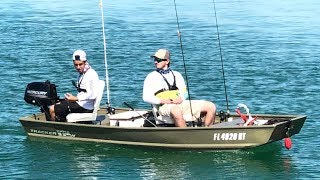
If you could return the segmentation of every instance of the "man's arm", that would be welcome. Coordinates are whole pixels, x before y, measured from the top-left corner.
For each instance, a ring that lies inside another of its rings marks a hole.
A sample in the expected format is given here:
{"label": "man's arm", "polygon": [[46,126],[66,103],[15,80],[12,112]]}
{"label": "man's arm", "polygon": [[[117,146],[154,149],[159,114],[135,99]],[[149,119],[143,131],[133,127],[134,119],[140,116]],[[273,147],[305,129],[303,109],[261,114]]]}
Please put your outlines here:
{"label": "man's arm", "polygon": [[144,81],[143,92],[143,100],[148,103],[153,104],[159,104],[161,103],[159,98],[157,98],[154,94],[155,92],[154,87],[155,87],[157,83],[159,83],[153,73],[150,73],[146,78]]}

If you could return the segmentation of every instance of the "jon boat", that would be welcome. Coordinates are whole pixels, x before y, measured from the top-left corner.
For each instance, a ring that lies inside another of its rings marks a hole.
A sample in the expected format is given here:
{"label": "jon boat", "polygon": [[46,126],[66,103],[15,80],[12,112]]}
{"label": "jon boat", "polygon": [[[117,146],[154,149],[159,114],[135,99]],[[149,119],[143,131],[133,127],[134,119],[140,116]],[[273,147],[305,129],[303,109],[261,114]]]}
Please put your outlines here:
{"label": "jon boat", "polygon": [[[158,126],[156,127],[137,127],[139,123],[141,126],[145,120],[141,117],[135,115],[136,111],[130,111],[127,109],[115,109],[115,115],[114,120],[107,112],[106,108],[100,108],[97,113],[100,120],[94,121],[90,124],[63,122],[58,122],[46,121],[44,113],[35,114],[23,117],[19,119],[27,134],[31,136],[72,140],[102,142],[108,143],[157,147],[173,148],[212,149],[235,149],[250,148],[266,144],[286,138],[299,133],[306,119],[306,116],[296,115],[277,115],[257,114],[259,120],[267,120],[266,125],[253,126],[242,126],[237,123],[242,121],[239,116],[231,115],[234,118],[232,122],[222,122],[210,127],[189,127],[183,128]],[[139,113],[148,111],[137,111]],[[134,127],[130,127],[131,123]],[[121,126],[122,123],[126,125]]]}
{"label": "jon boat", "polygon": [[[260,114],[250,114],[248,108],[243,104],[239,104],[236,113],[232,114],[221,112],[217,113],[214,125],[207,127],[202,127],[198,120],[188,119],[188,127],[184,128],[174,127],[173,122],[169,117],[164,117],[158,116],[156,107],[148,109],[140,109],[136,110],[126,103],[128,108],[113,108],[109,106],[110,102],[105,106],[100,107],[100,104],[105,85],[104,81],[100,80],[99,89],[99,96],[96,100],[93,113],[72,113],[67,116],[67,122],[58,122],[48,121],[48,106],[59,101],[56,90],[56,86],[48,82],[36,82],[28,84],[26,89],[24,98],[27,103],[40,106],[41,112],[18,118],[28,136],[81,141],[88,141],[128,145],[184,149],[239,149],[252,148],[285,139],[285,145],[287,149],[291,148],[291,142],[290,137],[299,133],[306,119],[306,115],[282,115]],[[246,109],[247,114],[242,114],[240,110],[242,108]],[[102,22],[103,30],[104,35],[104,22]],[[108,84],[108,75],[105,80]],[[102,5],[101,7],[102,17],[103,17]]]}
{"label": "jon boat", "polygon": [[291,146],[289,137],[299,133],[306,119],[305,115],[292,115],[244,114],[240,112],[240,108],[244,108],[249,112],[245,105],[241,105],[237,110],[238,114],[230,114],[229,118],[225,117],[225,113],[218,113],[214,126],[206,127],[199,127],[195,121],[188,122],[189,126],[185,128],[173,127],[171,118],[157,116],[155,109],[145,110],[136,110],[126,103],[130,108],[121,108],[99,107],[103,92],[105,82],[100,79],[100,95],[97,99],[95,105],[95,109],[93,113],[72,113],[67,116],[67,122],[59,122],[47,121],[48,117],[47,106],[58,100],[55,85],[48,82],[37,82],[31,83],[27,86],[25,94],[25,99],[28,103],[41,106],[42,113],[34,114],[19,118],[19,120],[26,132],[30,136],[70,140],[100,142],[118,144],[144,146],[155,147],[189,149],[239,149],[250,148],[263,145],[274,142],[279,140],[286,139],[285,146],[289,149]]}

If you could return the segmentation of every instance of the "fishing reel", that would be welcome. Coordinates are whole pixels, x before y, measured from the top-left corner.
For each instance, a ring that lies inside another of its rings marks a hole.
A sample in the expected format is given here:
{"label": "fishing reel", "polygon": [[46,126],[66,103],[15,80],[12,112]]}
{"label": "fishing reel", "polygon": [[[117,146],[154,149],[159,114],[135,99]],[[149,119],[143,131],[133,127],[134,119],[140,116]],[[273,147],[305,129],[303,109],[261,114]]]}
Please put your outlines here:
{"label": "fishing reel", "polygon": [[225,112],[222,110],[221,109],[218,115],[220,118],[220,122],[227,121],[230,116],[230,113],[229,112]]}
{"label": "fishing reel", "polygon": [[115,108],[111,107],[107,102],[107,107],[106,108],[107,114],[111,114],[109,115],[115,114]]}

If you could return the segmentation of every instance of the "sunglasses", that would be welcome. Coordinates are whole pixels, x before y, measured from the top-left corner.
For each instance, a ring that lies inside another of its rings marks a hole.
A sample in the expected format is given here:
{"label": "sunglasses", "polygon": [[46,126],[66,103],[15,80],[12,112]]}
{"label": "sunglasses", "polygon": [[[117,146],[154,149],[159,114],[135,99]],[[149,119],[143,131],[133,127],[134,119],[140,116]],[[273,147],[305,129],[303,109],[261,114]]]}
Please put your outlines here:
{"label": "sunglasses", "polygon": [[155,57],[154,56],[154,61],[158,62],[159,63],[165,61],[167,61],[167,59],[162,59]]}

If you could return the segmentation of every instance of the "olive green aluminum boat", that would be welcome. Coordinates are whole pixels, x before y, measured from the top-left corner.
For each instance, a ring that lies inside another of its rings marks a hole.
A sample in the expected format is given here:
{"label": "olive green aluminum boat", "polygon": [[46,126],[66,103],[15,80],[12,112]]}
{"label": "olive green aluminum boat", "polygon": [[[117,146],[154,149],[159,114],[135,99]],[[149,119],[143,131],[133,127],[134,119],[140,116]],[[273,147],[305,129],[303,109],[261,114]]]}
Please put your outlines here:
{"label": "olive green aluminum boat", "polygon": [[[257,125],[243,126],[243,120],[237,115],[231,115],[232,121],[221,122],[218,116],[216,122],[212,127],[195,127],[193,126],[184,128],[170,127],[165,127],[160,125],[149,127],[142,127],[148,122],[147,117],[150,121],[155,118],[146,115],[140,116],[142,111],[136,112],[137,116],[124,119],[112,119],[112,115],[107,114],[106,108],[101,108],[98,112],[98,120],[90,122],[82,123],[58,122],[46,121],[45,114],[43,113],[22,117],[19,119],[26,132],[29,136],[71,140],[99,142],[117,144],[156,147],[186,149],[242,149],[255,147],[263,145],[289,137],[299,133],[306,119],[306,116],[300,115],[274,115],[252,114],[257,117],[257,121],[263,121],[265,125]],[[130,111],[128,109],[120,108],[115,110],[116,115]],[[145,121],[144,123],[136,124],[131,127],[130,123]]]}
{"label": "olive green aluminum boat", "polygon": [[[132,109],[119,108],[115,109],[115,114],[109,115],[106,107],[101,107],[98,111],[98,116],[91,120],[83,122],[59,122],[47,121],[48,117],[45,113],[33,114],[20,118],[19,120],[26,132],[30,136],[69,140],[101,142],[116,144],[169,148],[186,149],[240,149],[256,147],[287,138],[299,133],[306,119],[305,115],[282,115],[252,114],[253,117],[257,117],[256,124],[246,126],[242,118],[237,114],[232,114],[228,121],[222,121],[217,114],[215,124],[209,127],[198,127],[194,123],[185,128],[180,128],[161,123],[158,119],[154,117],[155,113],[150,110],[142,110],[136,111]],[[43,112],[48,112],[48,106],[54,104],[58,99],[55,85],[47,81],[45,82],[36,82],[28,84],[25,93],[25,100],[27,103],[40,106]],[[98,109],[102,96],[102,92],[100,98],[96,104]],[[101,12],[103,12],[102,5],[102,1],[100,1]],[[104,24],[103,13],[101,13],[102,20],[102,24]],[[104,49],[105,60],[106,65],[106,49]],[[104,48],[105,46],[105,35],[104,38]],[[109,90],[107,92],[109,100]],[[102,27],[104,34],[104,26]]]}

